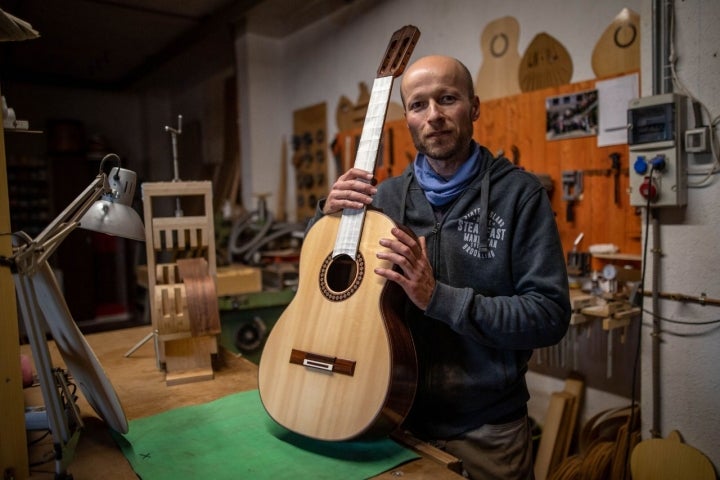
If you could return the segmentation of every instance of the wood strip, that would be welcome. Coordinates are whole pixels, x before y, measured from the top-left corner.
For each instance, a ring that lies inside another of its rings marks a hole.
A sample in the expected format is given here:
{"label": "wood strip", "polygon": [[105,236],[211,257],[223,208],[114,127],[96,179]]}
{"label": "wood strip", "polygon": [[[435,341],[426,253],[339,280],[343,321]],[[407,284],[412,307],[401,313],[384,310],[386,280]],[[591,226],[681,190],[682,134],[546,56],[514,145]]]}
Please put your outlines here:
{"label": "wood strip", "polygon": [[569,400],[567,395],[560,392],[552,392],[550,402],[543,425],[543,430],[536,457],[534,467],[535,480],[546,480],[549,476],[551,472],[553,457],[561,430],[563,421],[568,405]]}
{"label": "wood strip", "polygon": [[218,304],[214,279],[209,274],[207,261],[203,258],[194,258],[190,259],[178,259],[177,263],[180,276],[185,286],[186,299],[190,320],[190,329],[193,336],[216,335],[221,332]]}
{"label": "wood strip", "polygon": [[567,431],[565,445],[563,446],[562,455],[563,461],[569,454],[573,442],[577,437],[577,428],[579,417],[580,406],[582,402],[585,385],[583,380],[576,378],[568,378],[565,382],[565,387],[564,391],[570,394],[574,397],[568,417],[568,422],[565,427]]}
{"label": "wood strip", "polygon": [[557,431],[556,440],[554,444],[548,472],[549,476],[560,466],[567,456],[566,447],[572,439],[572,429],[574,426],[574,422],[572,422],[572,416],[577,410],[577,406],[578,400],[574,394],[565,391],[557,392],[557,395],[565,399],[566,406],[563,412],[561,422]]}
{"label": "wood strip", "polygon": [[408,432],[400,430],[397,430],[391,433],[391,437],[398,442],[410,448],[416,452],[444,466],[448,469],[462,475],[462,461],[456,457],[444,451],[418,439]]}

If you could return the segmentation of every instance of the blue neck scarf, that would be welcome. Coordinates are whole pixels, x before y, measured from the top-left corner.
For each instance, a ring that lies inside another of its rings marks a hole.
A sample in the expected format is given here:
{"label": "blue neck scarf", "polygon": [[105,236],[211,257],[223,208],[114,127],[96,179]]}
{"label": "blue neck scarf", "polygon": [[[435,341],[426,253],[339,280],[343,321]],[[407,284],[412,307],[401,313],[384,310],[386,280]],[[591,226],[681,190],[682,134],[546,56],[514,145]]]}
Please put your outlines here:
{"label": "blue neck scarf", "polygon": [[414,172],[417,180],[423,190],[428,201],[435,207],[439,207],[447,204],[459,196],[478,174],[481,168],[481,162],[479,156],[480,150],[478,144],[473,141],[471,145],[471,151],[468,160],[464,162],[451,178],[446,179],[436,173],[429,164],[424,154],[418,153],[414,165]]}

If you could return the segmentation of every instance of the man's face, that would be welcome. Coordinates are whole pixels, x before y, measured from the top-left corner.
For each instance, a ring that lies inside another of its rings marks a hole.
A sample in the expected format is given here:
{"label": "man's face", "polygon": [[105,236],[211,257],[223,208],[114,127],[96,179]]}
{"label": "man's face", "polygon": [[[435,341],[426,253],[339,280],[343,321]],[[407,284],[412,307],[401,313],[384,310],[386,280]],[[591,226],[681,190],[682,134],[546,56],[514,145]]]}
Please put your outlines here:
{"label": "man's face", "polygon": [[469,145],[473,132],[473,121],[478,118],[479,102],[474,93],[468,91],[468,80],[458,65],[453,60],[442,57],[432,57],[418,62],[411,67],[403,78],[401,89],[405,103],[405,115],[414,144],[417,150],[433,160],[446,161],[458,165],[467,159]]}

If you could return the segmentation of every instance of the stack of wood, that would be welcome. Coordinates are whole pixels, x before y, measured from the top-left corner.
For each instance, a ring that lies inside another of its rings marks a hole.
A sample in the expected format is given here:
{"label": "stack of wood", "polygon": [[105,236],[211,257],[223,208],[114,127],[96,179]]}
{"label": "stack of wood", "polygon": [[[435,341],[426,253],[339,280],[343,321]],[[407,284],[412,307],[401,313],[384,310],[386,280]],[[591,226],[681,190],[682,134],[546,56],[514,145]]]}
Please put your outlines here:
{"label": "stack of wood", "polygon": [[547,478],[551,480],[621,480],[627,478],[631,478],[629,473],[630,455],[633,449],[640,439],[639,427],[640,421],[638,407],[633,411],[629,406],[601,411],[585,423],[578,436],[577,453],[565,457],[560,463],[555,465],[549,470]]}
{"label": "stack of wood", "polygon": [[545,480],[549,478],[551,473],[568,457],[573,440],[577,437],[577,424],[584,386],[584,382],[578,378],[567,378],[563,392],[552,392],[549,406],[546,415],[534,465],[534,472],[536,480]]}

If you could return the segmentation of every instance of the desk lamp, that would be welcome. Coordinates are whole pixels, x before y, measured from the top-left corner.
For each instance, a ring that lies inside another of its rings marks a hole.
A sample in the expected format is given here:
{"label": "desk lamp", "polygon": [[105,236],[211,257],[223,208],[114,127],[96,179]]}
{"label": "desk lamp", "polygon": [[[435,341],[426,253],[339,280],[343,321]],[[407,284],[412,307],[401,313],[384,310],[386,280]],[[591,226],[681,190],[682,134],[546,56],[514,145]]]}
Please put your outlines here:
{"label": "desk lamp", "polygon": [[[115,154],[108,154],[101,161],[98,175],[43,231],[33,238],[23,232],[14,234],[12,263],[18,300],[32,352],[44,402],[44,408],[29,409],[26,413],[26,428],[30,430],[50,430],[55,444],[56,478],[66,478],[66,468],[71,460],[83,425],[68,375],[60,369],[54,368],[44,333],[49,330],[72,378],[79,387],[92,407],[111,428],[120,433],[128,433],[128,422],[117,395],[95,355],[74,321],[47,259],[76,227],[144,241],[144,229],[140,217],[131,207],[137,177],[134,172],[120,167],[120,158]],[[104,164],[111,159],[117,161],[118,166],[112,168],[109,174],[104,173]]]}

